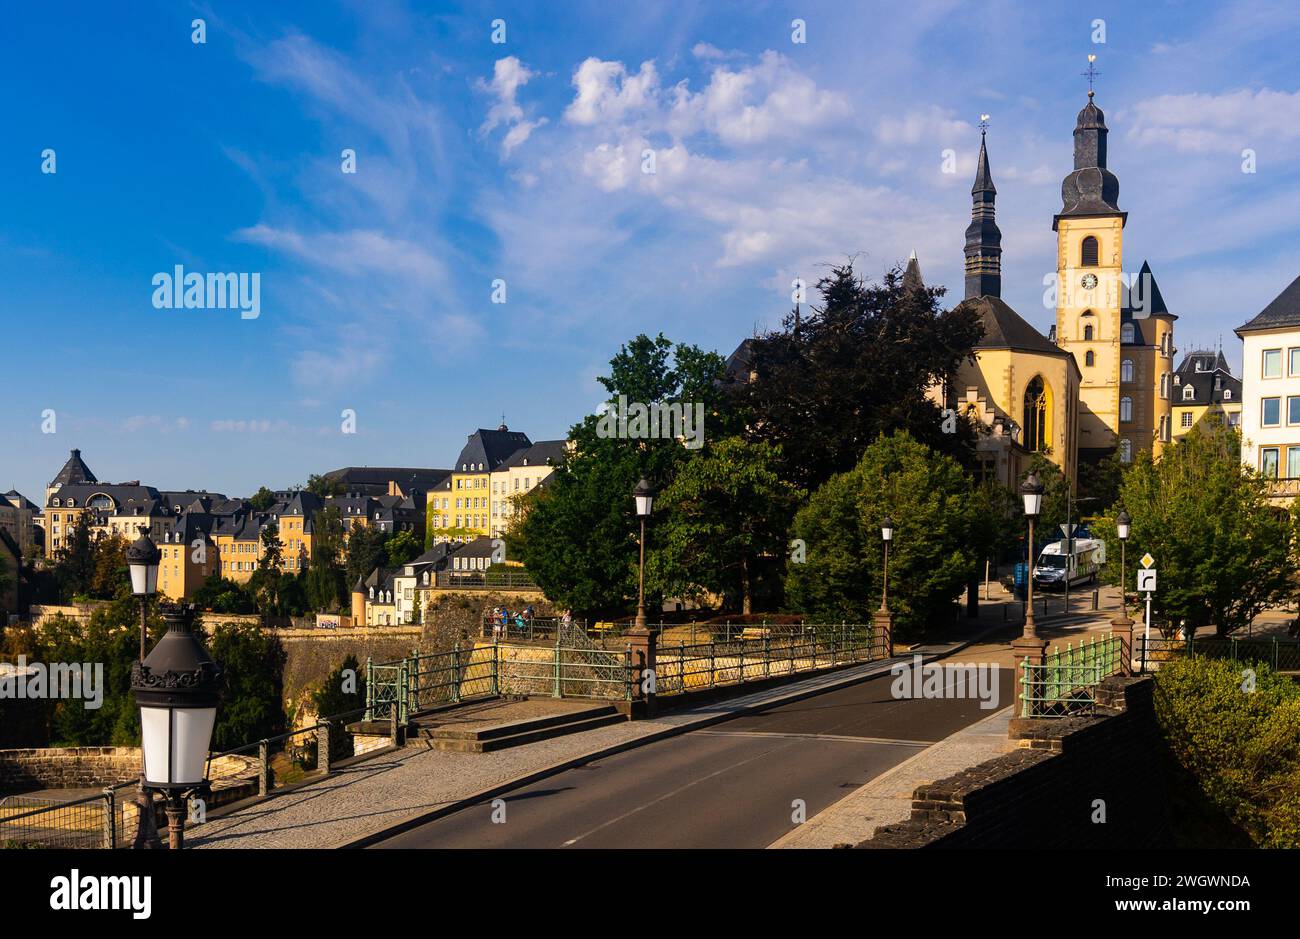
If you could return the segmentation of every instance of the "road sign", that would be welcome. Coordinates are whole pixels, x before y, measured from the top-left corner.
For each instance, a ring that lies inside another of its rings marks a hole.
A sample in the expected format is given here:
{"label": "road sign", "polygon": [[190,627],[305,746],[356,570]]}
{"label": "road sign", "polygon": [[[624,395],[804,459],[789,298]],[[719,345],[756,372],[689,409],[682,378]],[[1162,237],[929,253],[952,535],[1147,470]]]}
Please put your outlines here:
{"label": "road sign", "polygon": [[1152,556],[1148,551],[1140,560],[1144,568],[1150,568],[1156,559]]}
{"label": "road sign", "polygon": [[1078,525],[1072,524],[1062,524],[1059,526],[1065,538],[1070,538],[1074,532],[1078,530]]}
{"label": "road sign", "polygon": [[1139,592],[1145,592],[1150,593],[1156,591],[1157,575],[1157,570],[1152,568],[1137,571],[1137,588]]}

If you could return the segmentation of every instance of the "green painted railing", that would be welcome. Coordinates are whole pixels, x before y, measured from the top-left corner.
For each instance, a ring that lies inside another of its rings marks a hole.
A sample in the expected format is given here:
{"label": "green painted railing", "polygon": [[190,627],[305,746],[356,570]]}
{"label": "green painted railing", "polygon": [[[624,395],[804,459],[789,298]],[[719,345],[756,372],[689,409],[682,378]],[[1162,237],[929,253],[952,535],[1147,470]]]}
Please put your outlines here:
{"label": "green painted railing", "polygon": [[1032,664],[1026,657],[1021,664],[1020,716],[1028,718],[1059,718],[1090,712],[1096,705],[1096,690],[1102,679],[1123,671],[1123,641],[1114,635],[1082,640],[1077,647],[1070,643],[1048,655],[1042,665]]}

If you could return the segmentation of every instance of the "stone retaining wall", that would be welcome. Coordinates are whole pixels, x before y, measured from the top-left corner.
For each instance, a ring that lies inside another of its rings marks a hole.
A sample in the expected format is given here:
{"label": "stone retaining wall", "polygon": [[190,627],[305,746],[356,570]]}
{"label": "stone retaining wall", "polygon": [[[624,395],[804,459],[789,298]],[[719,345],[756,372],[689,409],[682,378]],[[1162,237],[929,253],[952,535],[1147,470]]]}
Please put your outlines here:
{"label": "stone retaining wall", "polygon": [[80,747],[76,748],[36,748],[0,750],[0,793],[38,789],[83,788],[105,786],[127,781],[139,775],[141,763],[141,751],[135,747]]}
{"label": "stone retaining wall", "polygon": [[1153,711],[1153,679],[1115,676],[1102,681],[1095,715],[1035,722],[1020,734],[1019,749],[944,779],[914,790],[910,820],[877,829],[872,838],[857,846],[865,848],[1124,848],[1159,847],[1166,842],[1170,822],[1166,814],[1167,752]]}

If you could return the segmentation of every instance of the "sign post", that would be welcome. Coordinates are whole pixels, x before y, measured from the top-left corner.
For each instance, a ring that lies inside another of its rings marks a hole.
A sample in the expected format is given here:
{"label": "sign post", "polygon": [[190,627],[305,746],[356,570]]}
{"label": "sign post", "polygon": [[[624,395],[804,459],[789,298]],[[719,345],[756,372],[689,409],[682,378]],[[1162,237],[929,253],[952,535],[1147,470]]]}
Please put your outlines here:
{"label": "sign post", "polygon": [[1155,560],[1148,551],[1141,560],[1143,568],[1137,572],[1137,591],[1146,593],[1146,609],[1144,633],[1143,653],[1141,668],[1144,673],[1149,647],[1152,595],[1156,589],[1157,579],[1157,572],[1153,565]]}

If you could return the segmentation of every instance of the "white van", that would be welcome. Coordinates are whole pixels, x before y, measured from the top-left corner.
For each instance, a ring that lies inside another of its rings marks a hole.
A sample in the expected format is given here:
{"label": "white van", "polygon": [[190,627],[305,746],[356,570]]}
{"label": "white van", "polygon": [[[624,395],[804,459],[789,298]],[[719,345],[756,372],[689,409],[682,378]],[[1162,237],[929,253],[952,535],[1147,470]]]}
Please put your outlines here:
{"label": "white van", "polygon": [[1105,542],[1098,539],[1081,538],[1068,542],[1064,539],[1050,543],[1040,553],[1033,573],[1035,584],[1044,587],[1059,587],[1064,588],[1067,578],[1071,586],[1083,582],[1094,583],[1101,567],[1105,562]]}

